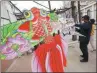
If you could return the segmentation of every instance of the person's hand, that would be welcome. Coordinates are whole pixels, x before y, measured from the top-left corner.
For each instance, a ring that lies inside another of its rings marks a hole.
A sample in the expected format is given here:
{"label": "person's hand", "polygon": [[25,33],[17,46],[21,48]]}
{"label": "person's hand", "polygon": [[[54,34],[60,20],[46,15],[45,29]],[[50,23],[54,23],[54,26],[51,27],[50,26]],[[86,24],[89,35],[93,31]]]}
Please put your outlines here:
{"label": "person's hand", "polygon": [[73,25],[75,26],[79,25],[77,24]]}

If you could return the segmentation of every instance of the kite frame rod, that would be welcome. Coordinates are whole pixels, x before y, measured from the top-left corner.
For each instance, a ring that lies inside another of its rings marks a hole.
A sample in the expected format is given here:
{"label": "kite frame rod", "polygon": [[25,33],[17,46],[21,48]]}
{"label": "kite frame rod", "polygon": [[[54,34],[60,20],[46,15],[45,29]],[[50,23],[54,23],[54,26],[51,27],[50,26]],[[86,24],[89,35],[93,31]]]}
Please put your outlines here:
{"label": "kite frame rod", "polygon": [[41,6],[45,7],[45,8],[49,9],[49,8],[35,1],[32,2],[39,4]]}

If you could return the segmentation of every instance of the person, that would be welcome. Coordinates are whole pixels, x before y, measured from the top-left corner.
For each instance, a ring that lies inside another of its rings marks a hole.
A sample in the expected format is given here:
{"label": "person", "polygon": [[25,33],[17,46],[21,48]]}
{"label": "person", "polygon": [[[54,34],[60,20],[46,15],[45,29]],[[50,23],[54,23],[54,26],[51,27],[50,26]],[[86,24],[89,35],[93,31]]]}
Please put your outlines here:
{"label": "person", "polygon": [[81,23],[84,23],[84,18],[82,16],[81,21]]}
{"label": "person", "polygon": [[95,45],[94,42],[94,38],[95,26],[95,20],[94,19],[90,19],[90,21],[92,25],[92,27],[90,39],[90,43],[93,49],[92,51],[91,49],[91,52],[96,51]]}
{"label": "person", "polygon": [[[83,59],[79,61],[82,62],[88,62],[88,47],[87,47],[90,40],[91,26],[91,24],[89,20],[89,17],[90,16],[87,15],[83,16],[83,19],[84,23],[79,24],[75,24],[75,29],[78,33],[83,34],[79,36],[80,49],[81,49],[83,55],[79,55],[82,57],[83,57]],[[79,30],[78,28],[79,26]],[[76,29],[76,27],[77,27],[77,28]]]}

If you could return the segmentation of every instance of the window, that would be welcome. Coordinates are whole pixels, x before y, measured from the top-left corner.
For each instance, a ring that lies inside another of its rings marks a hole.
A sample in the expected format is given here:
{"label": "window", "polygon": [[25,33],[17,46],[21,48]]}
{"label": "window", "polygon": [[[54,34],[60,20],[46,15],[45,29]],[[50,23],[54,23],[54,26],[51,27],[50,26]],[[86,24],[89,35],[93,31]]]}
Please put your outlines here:
{"label": "window", "polygon": [[87,9],[87,14],[91,19],[91,13],[90,9],[88,11]]}

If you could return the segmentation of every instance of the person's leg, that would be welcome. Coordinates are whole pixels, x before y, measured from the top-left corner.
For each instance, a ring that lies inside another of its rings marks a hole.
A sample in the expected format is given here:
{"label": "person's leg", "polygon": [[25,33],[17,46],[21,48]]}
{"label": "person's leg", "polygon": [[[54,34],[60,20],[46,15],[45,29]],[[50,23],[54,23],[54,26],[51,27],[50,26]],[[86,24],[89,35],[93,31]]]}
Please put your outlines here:
{"label": "person's leg", "polygon": [[79,56],[84,57],[83,49],[84,45],[81,41],[80,43],[80,49],[82,53],[83,54]]}
{"label": "person's leg", "polygon": [[85,43],[83,49],[84,60],[88,61],[88,52],[87,43]]}
{"label": "person's leg", "polygon": [[94,36],[91,36],[90,41],[91,47],[94,49],[91,51],[95,51],[96,50],[94,40]]}
{"label": "person's leg", "polygon": [[87,48],[88,44],[88,41],[84,41],[82,47],[81,45],[83,53],[83,58],[85,58],[79,61],[83,62],[88,62],[88,46]]}

